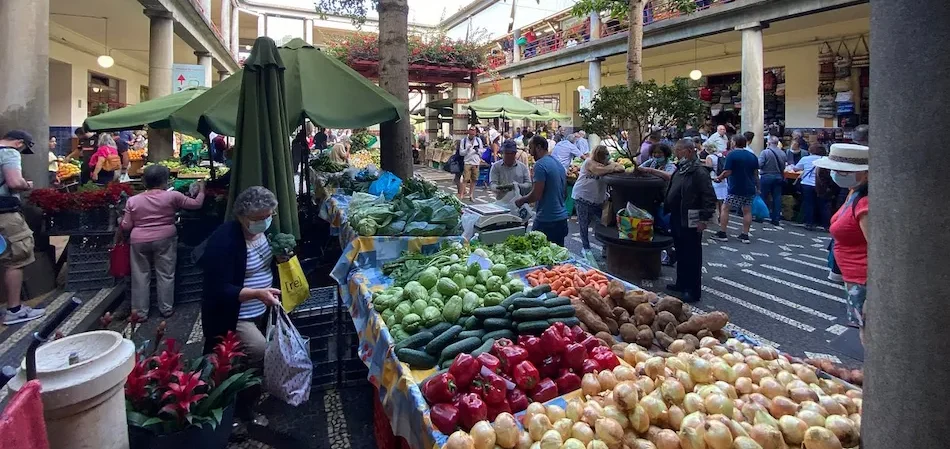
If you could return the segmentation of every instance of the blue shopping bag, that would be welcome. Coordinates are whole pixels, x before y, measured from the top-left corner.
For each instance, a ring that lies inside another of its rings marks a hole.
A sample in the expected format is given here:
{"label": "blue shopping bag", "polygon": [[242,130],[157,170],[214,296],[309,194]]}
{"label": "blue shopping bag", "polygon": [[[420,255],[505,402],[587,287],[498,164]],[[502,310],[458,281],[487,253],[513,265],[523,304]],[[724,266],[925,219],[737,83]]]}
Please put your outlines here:
{"label": "blue shopping bag", "polygon": [[379,178],[370,185],[368,192],[373,195],[383,195],[386,200],[392,200],[400,191],[402,180],[395,175],[388,171],[384,171],[380,174]]}
{"label": "blue shopping bag", "polygon": [[763,200],[760,195],[756,195],[752,205],[752,214],[754,219],[761,220],[769,219],[769,211],[767,206]]}

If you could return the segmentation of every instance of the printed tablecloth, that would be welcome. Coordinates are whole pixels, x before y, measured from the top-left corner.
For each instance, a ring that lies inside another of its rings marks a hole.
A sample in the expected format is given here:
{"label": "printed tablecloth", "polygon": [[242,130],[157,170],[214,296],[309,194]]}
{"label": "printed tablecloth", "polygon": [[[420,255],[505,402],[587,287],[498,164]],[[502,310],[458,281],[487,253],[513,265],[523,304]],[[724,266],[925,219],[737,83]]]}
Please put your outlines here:
{"label": "printed tablecloth", "polygon": [[335,193],[328,197],[321,206],[318,215],[320,218],[326,220],[330,225],[330,236],[340,235],[341,229],[345,227],[347,219],[346,213],[351,197],[343,194]]}

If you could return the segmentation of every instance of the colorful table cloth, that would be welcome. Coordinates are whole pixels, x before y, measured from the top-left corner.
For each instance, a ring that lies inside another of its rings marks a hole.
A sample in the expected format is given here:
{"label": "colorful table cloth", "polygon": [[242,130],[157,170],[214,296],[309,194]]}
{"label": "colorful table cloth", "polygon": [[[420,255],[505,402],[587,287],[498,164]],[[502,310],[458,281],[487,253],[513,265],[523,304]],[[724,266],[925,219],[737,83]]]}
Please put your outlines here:
{"label": "colorful table cloth", "polygon": [[318,215],[320,218],[326,220],[330,225],[330,236],[340,235],[342,228],[346,227],[347,216],[346,213],[351,197],[343,194],[335,193],[328,197],[321,206]]}

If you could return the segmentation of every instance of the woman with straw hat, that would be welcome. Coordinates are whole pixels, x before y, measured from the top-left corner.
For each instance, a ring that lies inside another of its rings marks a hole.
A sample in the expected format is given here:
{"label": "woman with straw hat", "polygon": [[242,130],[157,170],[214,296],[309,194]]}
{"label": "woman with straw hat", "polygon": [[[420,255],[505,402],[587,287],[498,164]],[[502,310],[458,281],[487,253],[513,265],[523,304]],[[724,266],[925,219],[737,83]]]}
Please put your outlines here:
{"label": "woman with straw hat", "polygon": [[863,342],[863,330],[865,325],[864,308],[866,294],[868,259],[868,184],[869,150],[867,146],[848,144],[833,144],[828,156],[814,162],[814,166],[831,171],[832,178],[837,185],[849,191],[846,201],[831,219],[830,232],[834,240],[833,253],[835,260],[840,268],[847,294],[847,315],[848,321],[860,328]]}

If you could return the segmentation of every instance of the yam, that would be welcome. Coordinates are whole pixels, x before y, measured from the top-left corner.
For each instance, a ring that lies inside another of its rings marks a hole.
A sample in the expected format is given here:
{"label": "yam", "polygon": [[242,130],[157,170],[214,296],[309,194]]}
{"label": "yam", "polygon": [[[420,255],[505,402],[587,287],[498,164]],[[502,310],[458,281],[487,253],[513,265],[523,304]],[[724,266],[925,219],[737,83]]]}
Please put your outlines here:
{"label": "yam", "polygon": [[610,334],[615,335],[619,332],[619,325],[617,321],[609,317],[604,317],[603,320],[607,327]]}
{"label": "yam", "polygon": [[670,313],[675,317],[679,316],[683,311],[683,302],[679,299],[671,296],[667,296],[658,300],[656,307],[656,310],[659,312],[666,311]]}
{"label": "yam", "polygon": [[706,337],[710,337],[712,336],[710,332],[706,329],[700,329],[696,334],[697,337],[701,340]]}
{"label": "yam", "polygon": [[654,332],[648,328],[638,331],[636,340],[636,344],[644,348],[649,348],[653,346]]}
{"label": "yam", "polygon": [[608,284],[608,292],[609,298],[615,301],[619,301],[624,298],[625,290],[624,285],[620,281],[616,280],[611,280]]}
{"label": "yam", "polygon": [[[678,332],[678,336],[682,339],[687,342],[687,344],[691,346],[694,350],[700,347],[700,341],[695,335],[689,334],[683,334]],[[686,352],[692,352],[691,350]]]}
{"label": "yam", "polygon": [[637,326],[638,331],[644,330],[645,329],[652,330],[650,326],[646,324],[642,324]]}
{"label": "yam", "polygon": [[602,340],[608,347],[613,345],[617,342],[616,341],[612,335],[606,332],[596,332],[595,337]]}
{"label": "yam", "polygon": [[639,325],[644,324],[648,325],[652,324],[655,318],[655,311],[652,305],[648,303],[642,303],[637,305],[634,311],[634,316],[635,324]]}
{"label": "yam", "polygon": [[584,322],[580,322],[579,325],[580,328],[584,331],[590,333],[590,331],[588,327]]}
{"label": "yam", "polygon": [[[687,321],[676,326],[676,329],[679,334],[691,334],[695,335],[703,327],[702,316],[695,315]],[[697,346],[698,348],[698,341]]]}
{"label": "yam", "polygon": [[674,325],[671,321],[671,323],[667,323],[663,331],[664,333],[674,339],[677,337],[677,333]]}
{"label": "yam", "polygon": [[585,330],[591,333],[606,332],[609,330],[605,322],[583,302],[581,300],[572,298],[571,302],[574,307],[576,316],[587,329]]}
{"label": "yam", "polygon": [[604,297],[604,301],[607,305],[608,308],[612,310],[613,308],[618,307],[618,304],[612,299],[608,296]]}
{"label": "yam", "polygon": [[659,328],[659,330],[665,330],[668,324],[673,324],[674,328],[680,323],[676,321],[675,315],[668,311],[662,311],[656,314],[655,322]]}
{"label": "yam", "polygon": [[630,316],[626,309],[618,306],[612,309],[614,318],[618,323],[618,324],[622,325],[630,321]]}
{"label": "yam", "polygon": [[618,300],[618,304],[626,309],[629,313],[633,314],[638,305],[649,302],[647,292],[643,290],[632,290],[626,292],[622,298]]}
{"label": "yam", "polygon": [[676,340],[664,332],[660,331],[655,333],[656,338],[662,348],[666,349]]}
{"label": "yam", "polygon": [[580,298],[588,307],[602,318],[608,318],[613,316],[611,309],[597,291],[589,287],[585,287],[580,290],[579,294]]}
{"label": "yam", "polygon": [[624,342],[631,343],[636,343],[639,331],[635,325],[630,323],[625,323],[620,326],[619,331],[621,337]]}
{"label": "yam", "polygon": [[724,312],[720,311],[716,311],[706,314],[703,318],[703,327],[711,333],[721,330],[728,322],[729,316]]}

